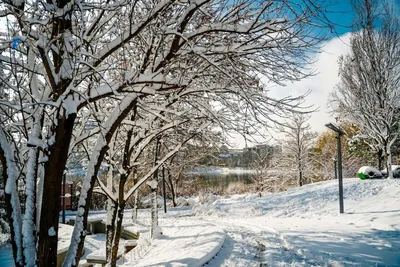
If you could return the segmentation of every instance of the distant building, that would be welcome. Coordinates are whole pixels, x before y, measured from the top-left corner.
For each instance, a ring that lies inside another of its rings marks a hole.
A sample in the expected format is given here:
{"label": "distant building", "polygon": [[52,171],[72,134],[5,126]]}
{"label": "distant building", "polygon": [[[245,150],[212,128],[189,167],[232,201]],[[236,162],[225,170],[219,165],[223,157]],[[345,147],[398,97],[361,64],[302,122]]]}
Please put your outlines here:
{"label": "distant building", "polygon": [[252,147],[246,147],[242,149],[229,149],[227,146],[223,145],[215,155],[217,157],[217,161],[215,163],[216,166],[233,167],[251,167],[251,164],[256,162],[260,157],[264,157],[267,155],[272,155],[277,153],[281,153],[281,149],[280,146],[261,145],[257,145]]}

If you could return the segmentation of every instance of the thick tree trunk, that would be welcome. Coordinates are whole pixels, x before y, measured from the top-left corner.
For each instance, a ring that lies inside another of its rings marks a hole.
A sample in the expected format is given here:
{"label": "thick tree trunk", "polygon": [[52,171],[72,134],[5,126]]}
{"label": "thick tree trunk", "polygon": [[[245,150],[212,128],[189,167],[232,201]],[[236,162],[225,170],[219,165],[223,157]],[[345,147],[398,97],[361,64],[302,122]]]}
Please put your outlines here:
{"label": "thick tree trunk", "polygon": [[125,201],[123,200],[121,200],[121,204],[120,202],[118,209],[117,222],[115,233],[114,241],[112,249],[112,255],[110,265],[113,267],[117,266],[116,265],[117,260],[119,243],[121,234],[123,217],[125,205]]}
{"label": "thick tree trunk", "polygon": [[25,212],[22,229],[23,229],[24,233],[23,243],[24,251],[25,264],[28,266],[33,266],[37,264],[36,249],[37,242],[36,223],[36,183],[38,171],[39,152],[37,148],[30,148],[28,160],[28,167],[26,178],[26,195]]}
{"label": "thick tree trunk", "polygon": [[[117,214],[117,202],[113,199],[108,198],[107,203],[107,212],[106,233],[106,258],[108,262],[111,260],[111,253],[114,235],[115,233],[115,222]],[[114,193],[115,191],[114,183],[113,178],[113,168],[111,164],[108,171],[107,182],[107,187],[110,191]]]}
{"label": "thick tree trunk", "polygon": [[[67,110],[59,109],[55,118],[57,121],[52,125],[56,130],[51,129],[49,133],[55,135],[55,140],[54,144],[50,146],[47,152],[48,160],[44,165],[43,189],[38,240],[37,256],[39,267],[46,267],[57,266],[58,222],[59,224],[60,200],[62,179],[68,156],[69,147],[71,140],[75,119],[77,115],[76,113],[67,114]],[[64,33],[72,28],[71,14],[67,13],[63,16],[55,17],[51,24],[52,38],[55,40],[54,45],[59,49],[58,51],[52,50],[52,61],[54,68],[54,74],[59,75],[63,66],[63,62],[70,59],[65,54],[67,51],[64,37]],[[61,78],[52,85],[52,94],[55,99],[62,96],[71,82],[71,78]],[[56,4],[58,8],[63,8],[70,2],[67,0],[57,0]],[[43,50],[42,60],[47,60],[45,53]],[[56,99],[62,101],[65,99]]]}
{"label": "thick tree trunk", "polygon": [[110,262],[113,243],[115,232],[115,222],[117,215],[117,205],[114,201],[109,199],[107,205],[108,210],[107,215],[106,236],[106,256],[107,262]]}
{"label": "thick tree trunk", "polygon": [[[113,245],[112,250],[112,254],[110,263],[112,267],[115,267],[117,259],[118,253],[119,242],[121,234],[122,222],[123,220],[124,210],[126,202],[124,198],[124,187],[128,177],[126,174],[121,174],[118,189],[118,198],[117,217],[116,229],[114,231]],[[125,153],[125,157],[123,163],[124,168],[126,169],[128,165],[128,158],[127,153]],[[127,152],[128,151],[130,142],[130,138],[127,139],[125,152]]]}
{"label": "thick tree trunk", "polygon": [[55,133],[55,142],[49,151],[49,159],[45,164],[45,172],[43,184],[43,191],[41,212],[40,219],[40,226],[38,250],[38,266],[44,267],[57,266],[57,252],[58,230],[62,178],[66,163],[76,114],[70,114],[67,119],[66,117],[59,119],[57,123],[58,127]]}
{"label": "thick tree trunk", "polygon": [[157,185],[158,183],[154,180],[150,182],[153,184],[149,187],[151,187],[151,193],[150,197],[151,203],[151,237],[154,238],[157,236],[158,226],[158,214],[157,195]]}

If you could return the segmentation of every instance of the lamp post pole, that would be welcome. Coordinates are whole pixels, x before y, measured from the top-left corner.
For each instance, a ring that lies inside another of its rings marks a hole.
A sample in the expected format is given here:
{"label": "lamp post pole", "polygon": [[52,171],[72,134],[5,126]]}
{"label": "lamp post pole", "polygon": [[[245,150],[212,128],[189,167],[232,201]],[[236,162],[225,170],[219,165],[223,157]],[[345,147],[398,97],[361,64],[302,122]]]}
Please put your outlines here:
{"label": "lamp post pole", "polygon": [[338,170],[339,190],[339,200],[340,212],[341,214],[344,213],[344,209],[343,192],[343,185],[342,166],[342,161],[341,142],[341,137],[343,134],[339,130],[337,138],[338,161]]}
{"label": "lamp post pole", "polygon": [[[337,160],[337,170],[339,186],[339,202],[340,214],[344,213],[344,209],[343,190],[343,183],[342,166],[342,162],[341,141],[341,136],[345,134],[340,128],[340,127],[331,123],[324,125],[338,134],[337,137],[337,155],[338,153]],[[335,167],[335,176],[336,174],[336,165]]]}

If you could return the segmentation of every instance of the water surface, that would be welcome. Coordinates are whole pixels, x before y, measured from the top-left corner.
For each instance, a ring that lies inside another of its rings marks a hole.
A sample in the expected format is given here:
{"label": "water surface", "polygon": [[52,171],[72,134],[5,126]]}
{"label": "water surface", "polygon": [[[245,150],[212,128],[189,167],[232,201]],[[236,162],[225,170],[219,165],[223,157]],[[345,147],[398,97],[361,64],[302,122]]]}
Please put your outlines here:
{"label": "water surface", "polygon": [[0,246],[0,266],[3,267],[13,267],[14,265],[12,253],[12,249],[10,245],[3,245],[5,246]]}

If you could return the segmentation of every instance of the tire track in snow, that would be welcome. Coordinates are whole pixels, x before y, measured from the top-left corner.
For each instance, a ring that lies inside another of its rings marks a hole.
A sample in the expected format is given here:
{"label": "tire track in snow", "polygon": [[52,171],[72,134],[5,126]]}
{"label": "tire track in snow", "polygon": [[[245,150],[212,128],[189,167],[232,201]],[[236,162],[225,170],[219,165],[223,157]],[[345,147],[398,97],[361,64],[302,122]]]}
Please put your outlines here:
{"label": "tire track in snow", "polygon": [[221,266],[229,267],[234,266],[240,267],[245,266],[256,266],[260,267],[275,266],[361,266],[354,262],[345,260],[347,264],[343,264],[343,259],[338,260],[332,259],[331,255],[322,253],[316,254],[299,249],[293,246],[281,235],[274,229],[269,227],[249,222],[245,220],[227,219],[219,219],[218,225],[225,228],[227,235],[224,245],[215,257],[208,264],[204,265],[208,267]]}

